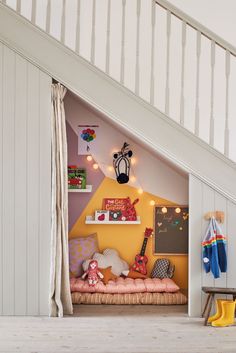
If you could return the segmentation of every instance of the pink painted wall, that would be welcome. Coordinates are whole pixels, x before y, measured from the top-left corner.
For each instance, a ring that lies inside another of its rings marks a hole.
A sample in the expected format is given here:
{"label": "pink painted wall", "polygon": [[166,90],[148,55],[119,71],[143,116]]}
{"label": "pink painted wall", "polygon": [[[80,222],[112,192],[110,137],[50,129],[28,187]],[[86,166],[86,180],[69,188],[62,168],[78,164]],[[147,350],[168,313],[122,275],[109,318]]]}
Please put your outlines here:
{"label": "pink painted wall", "polygon": [[[69,193],[68,196],[69,225],[69,229],[70,231],[74,224],[80,216],[83,210],[103,180],[104,178],[104,174],[100,169],[94,170],[92,166],[94,162],[88,162],[85,156],[79,156],[77,152],[78,150],[78,138],[67,121],[67,130],[68,152],[68,165],[76,165],[82,168],[85,168],[87,172],[87,184],[92,184],[93,188],[91,193]],[[66,110],[66,104],[65,106],[65,112]]]}

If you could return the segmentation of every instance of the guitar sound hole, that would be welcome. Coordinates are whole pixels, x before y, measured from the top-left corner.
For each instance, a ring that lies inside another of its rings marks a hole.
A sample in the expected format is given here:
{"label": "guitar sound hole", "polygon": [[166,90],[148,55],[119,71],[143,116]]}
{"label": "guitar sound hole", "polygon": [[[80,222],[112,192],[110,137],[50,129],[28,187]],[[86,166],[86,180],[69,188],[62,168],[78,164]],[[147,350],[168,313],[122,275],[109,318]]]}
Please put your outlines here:
{"label": "guitar sound hole", "polygon": [[143,264],[141,263],[144,261],[140,260],[138,262],[139,264]]}

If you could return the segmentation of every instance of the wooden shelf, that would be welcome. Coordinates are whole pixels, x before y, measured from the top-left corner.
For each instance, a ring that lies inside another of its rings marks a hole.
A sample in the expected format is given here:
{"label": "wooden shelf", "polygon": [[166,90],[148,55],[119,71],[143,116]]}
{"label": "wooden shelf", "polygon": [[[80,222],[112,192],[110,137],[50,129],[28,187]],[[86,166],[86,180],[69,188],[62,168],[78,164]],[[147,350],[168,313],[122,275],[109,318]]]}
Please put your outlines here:
{"label": "wooden shelf", "polygon": [[93,224],[100,225],[98,224],[115,225],[136,225],[141,224],[141,221],[139,216],[137,216],[137,220],[135,221],[96,221],[93,216],[86,216],[85,223],[86,224]]}
{"label": "wooden shelf", "polygon": [[86,188],[84,189],[68,189],[68,192],[73,193],[88,193],[92,192],[92,185],[86,185]]}

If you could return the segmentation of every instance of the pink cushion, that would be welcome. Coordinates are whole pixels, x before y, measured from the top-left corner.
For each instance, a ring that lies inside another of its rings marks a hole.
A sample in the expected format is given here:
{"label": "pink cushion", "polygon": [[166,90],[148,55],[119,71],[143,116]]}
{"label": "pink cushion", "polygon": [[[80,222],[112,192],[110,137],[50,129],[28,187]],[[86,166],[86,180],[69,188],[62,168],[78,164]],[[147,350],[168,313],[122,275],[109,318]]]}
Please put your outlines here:
{"label": "pink cushion", "polygon": [[98,246],[97,235],[96,233],[91,235],[84,237],[73,238],[69,240],[69,263],[70,271],[72,276],[77,277],[82,276],[83,272],[82,263],[86,260],[91,258],[95,254],[94,253],[99,251]]}
{"label": "pink cushion", "polygon": [[165,287],[165,292],[167,292],[171,293],[179,291],[179,289],[180,289],[172,279],[168,278],[164,278],[163,280],[162,278],[162,283],[165,284],[166,288]]}
{"label": "pink cushion", "polygon": [[71,288],[71,292],[95,293],[107,293],[112,294],[116,293],[121,294],[129,293],[158,292],[178,292],[179,288],[172,279],[167,278],[163,279],[152,278],[142,279],[135,279],[118,277],[115,281],[110,280],[106,286],[100,281],[93,287],[88,285],[88,282],[83,280],[79,278],[71,278],[70,282]]}

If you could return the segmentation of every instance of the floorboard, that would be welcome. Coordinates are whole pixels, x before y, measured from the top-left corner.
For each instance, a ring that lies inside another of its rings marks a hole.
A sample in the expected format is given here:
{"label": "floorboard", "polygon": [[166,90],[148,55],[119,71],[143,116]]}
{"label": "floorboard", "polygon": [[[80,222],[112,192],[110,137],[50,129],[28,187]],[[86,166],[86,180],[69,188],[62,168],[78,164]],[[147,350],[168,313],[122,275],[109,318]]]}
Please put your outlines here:
{"label": "floorboard", "polygon": [[42,317],[0,317],[0,353],[7,353],[19,352],[26,353],[132,353],[212,353],[236,353],[236,326],[224,328],[203,327],[203,319],[188,318],[186,306],[125,306],[81,305],[75,307],[74,316],[61,319]]}

